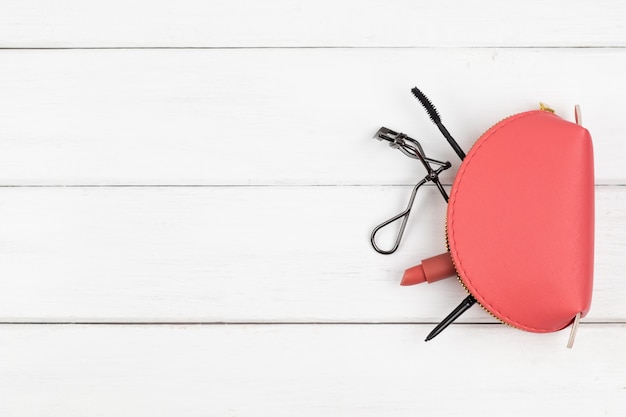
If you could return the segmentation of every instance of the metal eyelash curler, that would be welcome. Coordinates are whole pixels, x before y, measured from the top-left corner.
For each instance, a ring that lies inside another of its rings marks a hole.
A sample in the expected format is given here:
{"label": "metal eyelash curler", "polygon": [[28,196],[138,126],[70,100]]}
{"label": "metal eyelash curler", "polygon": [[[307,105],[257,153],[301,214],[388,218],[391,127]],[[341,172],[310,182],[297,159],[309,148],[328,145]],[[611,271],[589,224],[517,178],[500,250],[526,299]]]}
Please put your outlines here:
{"label": "metal eyelash curler", "polygon": [[[417,159],[421,162],[427,171],[427,175],[414,186],[406,209],[400,213],[383,222],[374,228],[371,234],[371,243],[373,247],[377,252],[385,255],[394,253],[398,248],[402,238],[417,192],[421,186],[428,182],[432,182],[436,185],[446,202],[448,201],[448,196],[438,177],[441,172],[451,167],[450,161],[443,162],[430,158],[426,157],[422,147],[419,142],[403,133],[399,133],[385,127],[381,127],[373,137],[381,141],[384,140],[389,142],[390,147],[397,149],[410,158]],[[402,220],[394,245],[390,250],[381,249],[376,243],[376,235],[379,230],[400,219]],[[431,163],[438,166],[438,168],[431,167]]]}

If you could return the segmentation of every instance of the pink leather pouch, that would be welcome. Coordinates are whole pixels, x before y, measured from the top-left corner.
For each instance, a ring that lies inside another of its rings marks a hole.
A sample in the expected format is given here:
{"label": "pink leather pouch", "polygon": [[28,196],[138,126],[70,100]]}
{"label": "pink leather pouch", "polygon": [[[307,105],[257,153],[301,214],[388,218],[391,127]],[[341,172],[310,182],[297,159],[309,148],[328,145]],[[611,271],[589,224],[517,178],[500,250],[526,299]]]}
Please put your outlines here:
{"label": "pink leather pouch", "polygon": [[[491,127],[476,141],[460,165],[449,195],[445,232],[448,251],[406,270],[401,285],[411,285],[423,282],[432,282],[455,274],[472,299],[502,322],[520,329],[533,332],[551,332],[563,329],[587,314],[591,303],[593,276],[594,238],[594,176],[592,143],[590,133],[579,124],[570,122],[547,110],[534,110],[510,116]],[[374,242],[376,229],[371,237]],[[440,120],[436,114],[435,123]]]}

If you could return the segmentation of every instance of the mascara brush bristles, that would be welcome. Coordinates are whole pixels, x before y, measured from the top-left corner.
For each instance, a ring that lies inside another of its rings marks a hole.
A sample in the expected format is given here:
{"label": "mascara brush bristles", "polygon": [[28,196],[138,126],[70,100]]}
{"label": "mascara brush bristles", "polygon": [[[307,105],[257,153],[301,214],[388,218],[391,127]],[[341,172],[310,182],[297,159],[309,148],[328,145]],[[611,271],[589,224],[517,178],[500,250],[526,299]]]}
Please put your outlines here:
{"label": "mascara brush bristles", "polygon": [[413,87],[411,91],[416,98],[417,98],[429,115],[430,118],[444,136],[455,152],[462,161],[465,157],[465,154],[458,144],[450,134],[442,123],[440,116],[434,105],[432,103],[417,87]]}
{"label": "mascara brush bristles", "polygon": [[411,91],[416,98],[417,98],[429,115],[430,119],[436,124],[438,125],[442,122],[439,114],[437,110],[430,100],[429,100],[427,96],[422,93],[417,87],[413,87]]}

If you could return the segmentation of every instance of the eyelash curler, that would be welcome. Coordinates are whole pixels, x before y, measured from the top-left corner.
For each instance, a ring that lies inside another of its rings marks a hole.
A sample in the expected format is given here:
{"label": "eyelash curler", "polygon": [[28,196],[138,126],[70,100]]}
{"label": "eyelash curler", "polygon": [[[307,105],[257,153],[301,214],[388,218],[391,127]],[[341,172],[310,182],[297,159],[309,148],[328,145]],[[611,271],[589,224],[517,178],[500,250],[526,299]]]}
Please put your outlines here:
{"label": "eyelash curler", "polygon": [[[402,133],[398,133],[382,126],[373,137],[379,140],[386,140],[392,148],[396,148],[409,157],[420,160],[427,172],[426,176],[414,186],[407,208],[402,212],[385,221],[374,228],[371,235],[371,244],[376,251],[382,254],[392,254],[397,250],[401,241],[417,192],[421,186],[428,182],[432,181],[437,187],[446,202],[448,202],[449,198],[438,177],[441,172],[451,167],[450,161],[442,162],[426,157],[422,147],[418,141],[409,137]],[[458,144],[450,134],[443,124],[439,114],[434,106],[428,98],[415,86],[411,91],[420,102],[427,112],[431,120],[438,128],[461,160],[465,159],[465,154]],[[378,247],[375,238],[379,230],[402,218],[402,221],[394,245],[390,250],[383,250]],[[430,162],[440,166],[435,170],[430,166]]]}
{"label": "eyelash curler", "polygon": [[[432,339],[473,305],[478,304],[500,321],[513,327],[532,332],[553,332],[572,325],[568,347],[572,346],[579,321],[589,312],[593,282],[594,187],[592,142],[589,132],[581,126],[580,107],[575,108],[576,123],[569,122],[555,115],[553,110],[541,103],[540,109],[517,114],[501,120],[484,133],[475,143],[467,156],[442,123],[439,114],[428,98],[416,87],[411,92],[420,102],[434,123],[462,161],[449,197],[439,181],[438,175],[450,167],[450,163],[427,158],[420,143],[406,135],[382,127],[374,137],[386,141],[409,157],[420,160],[428,174],[414,187],[406,210],[375,227],[370,238],[372,245],[378,253],[391,254],[399,247],[417,191],[425,182],[433,182],[448,204],[446,227],[447,252],[424,260],[418,265],[406,270],[400,285],[412,285],[424,282],[432,282],[455,275],[469,294],[427,337],[426,341]],[[389,250],[381,250],[376,243],[376,232],[399,219],[403,219],[394,246]]]}
{"label": "eyelash curler", "polygon": [[[387,141],[392,148],[399,149],[402,153],[411,158],[419,160],[427,171],[426,176],[415,185],[413,189],[406,209],[400,213],[381,223],[373,229],[370,240],[373,247],[377,252],[385,255],[394,253],[398,249],[417,193],[421,186],[429,182],[433,182],[447,203],[449,198],[438,177],[441,172],[451,167],[450,162],[443,162],[426,157],[422,147],[418,141],[409,137],[403,133],[398,133],[385,127],[381,127],[373,137],[381,141]],[[402,219],[400,227],[394,244],[392,248],[388,250],[384,250],[379,247],[376,242],[376,234],[383,228],[400,219]],[[434,169],[430,164],[438,165],[438,168]]]}

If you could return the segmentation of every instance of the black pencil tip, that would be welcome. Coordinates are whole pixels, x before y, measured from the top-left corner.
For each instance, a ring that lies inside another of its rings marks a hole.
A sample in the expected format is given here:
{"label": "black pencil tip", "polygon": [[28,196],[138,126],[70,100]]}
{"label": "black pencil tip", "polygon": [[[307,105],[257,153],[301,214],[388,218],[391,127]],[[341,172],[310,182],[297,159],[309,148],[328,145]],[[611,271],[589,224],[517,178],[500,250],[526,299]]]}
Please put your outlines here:
{"label": "black pencil tip", "polygon": [[425,340],[425,342],[427,342],[431,340],[439,334],[439,333],[438,329],[434,329],[434,330],[430,332],[427,336]]}

